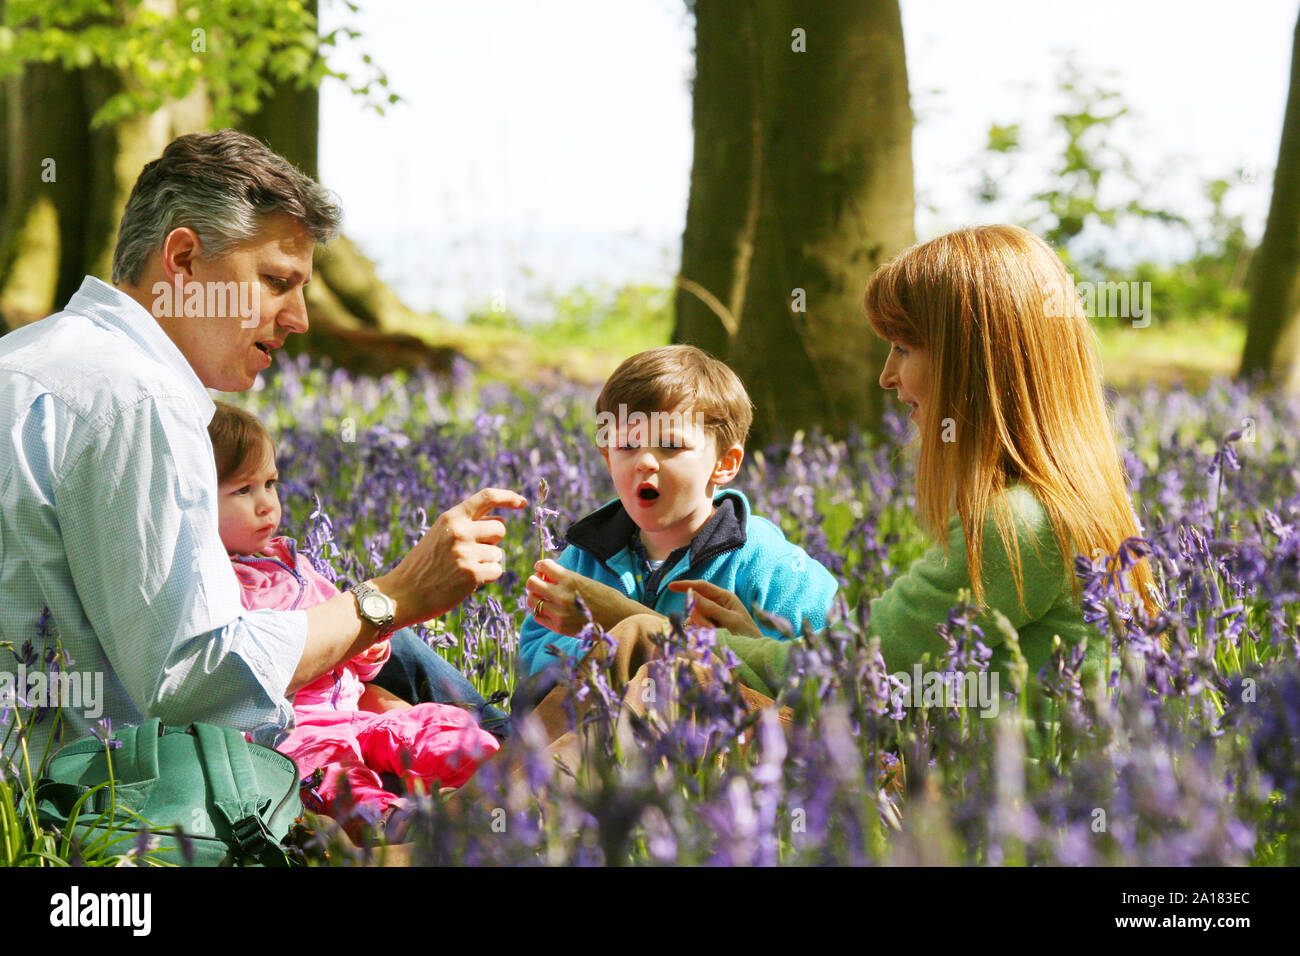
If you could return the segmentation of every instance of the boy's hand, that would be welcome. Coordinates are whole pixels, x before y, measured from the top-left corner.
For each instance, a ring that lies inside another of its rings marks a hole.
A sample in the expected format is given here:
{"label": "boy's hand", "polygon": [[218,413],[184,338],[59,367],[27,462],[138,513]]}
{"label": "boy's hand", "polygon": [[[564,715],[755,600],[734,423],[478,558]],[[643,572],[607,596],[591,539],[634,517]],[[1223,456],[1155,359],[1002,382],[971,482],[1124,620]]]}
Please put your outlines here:
{"label": "boy's hand", "polygon": [[631,615],[647,613],[647,608],[613,588],[567,569],[550,558],[535,563],[535,573],[527,581],[527,601],[534,620],[553,631],[566,636],[575,636],[587,623],[587,617],[576,606],[575,596],[579,593],[596,623],[607,630]]}
{"label": "boy's hand", "polygon": [[732,592],[705,580],[677,580],[669,583],[669,589],[678,592],[694,592],[696,600],[695,606],[689,622],[695,625],[725,629],[733,633],[763,638],[763,633],[739,597]]}

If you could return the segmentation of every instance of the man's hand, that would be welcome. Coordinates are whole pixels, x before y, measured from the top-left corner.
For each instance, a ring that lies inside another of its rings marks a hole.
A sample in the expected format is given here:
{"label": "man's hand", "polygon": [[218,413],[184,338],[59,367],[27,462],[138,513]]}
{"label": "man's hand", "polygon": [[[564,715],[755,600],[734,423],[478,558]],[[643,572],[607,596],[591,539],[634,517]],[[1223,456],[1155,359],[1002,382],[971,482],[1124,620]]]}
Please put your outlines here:
{"label": "man's hand", "polygon": [[[428,532],[391,572],[373,580],[374,585],[396,602],[393,629],[421,622],[451,610],[479,586],[495,581],[503,572],[503,553],[497,545],[506,534],[503,520],[487,516],[495,507],[526,508],[527,500],[512,491],[492,488],[481,490],[439,516]],[[378,638],[373,628],[358,618],[355,596],[343,593],[307,609],[307,642],[285,694],[290,695],[340,662],[365,652]]]}
{"label": "man's hand", "polygon": [[488,487],[479,491],[440,515],[426,534],[390,573],[374,580],[377,587],[396,601],[395,628],[425,621],[451,610],[479,587],[495,581],[502,575],[504,554],[498,545],[505,535],[505,524],[501,518],[488,515],[496,508],[523,509],[528,501],[513,491]]}
{"label": "man's hand", "polygon": [[554,632],[573,637],[587,624],[587,617],[577,608],[575,596],[580,594],[597,624],[608,630],[631,615],[649,613],[647,608],[616,589],[567,569],[550,558],[535,563],[535,573],[527,581],[527,602],[534,619]]}
{"label": "man's hand", "polygon": [[763,638],[763,633],[739,597],[732,592],[704,580],[677,580],[669,583],[668,589],[679,592],[694,591],[696,603],[689,622],[695,625],[725,629],[733,633]]}

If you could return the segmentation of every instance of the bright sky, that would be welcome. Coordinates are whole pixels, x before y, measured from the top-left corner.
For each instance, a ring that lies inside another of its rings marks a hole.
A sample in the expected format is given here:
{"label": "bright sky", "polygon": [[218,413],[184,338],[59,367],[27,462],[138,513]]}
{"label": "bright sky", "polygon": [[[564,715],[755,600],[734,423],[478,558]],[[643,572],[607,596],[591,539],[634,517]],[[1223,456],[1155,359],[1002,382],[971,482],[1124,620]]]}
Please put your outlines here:
{"label": "bright sky", "polygon": [[[456,319],[500,293],[516,312],[540,316],[547,290],[564,291],[579,283],[667,282],[675,272],[686,209],[692,151],[690,80],[693,69],[693,21],[681,0],[362,0],[362,14],[352,17],[340,0],[322,0],[324,29],[349,21],[364,34],[350,54],[370,53],[405,100],[380,118],[335,82],[322,91],[321,178],[343,197],[348,229],[413,307],[436,308]],[[1023,0],[902,0],[910,86],[918,119],[913,145],[920,238],[968,223],[1013,215],[1016,208],[979,209],[971,196],[974,172],[990,123],[1020,123],[1028,154],[1005,183],[1008,192],[1023,198],[1048,185],[1050,118],[1059,106],[1054,82],[1065,55],[1072,50],[1087,76],[1122,93],[1132,112],[1114,137],[1150,187],[1142,197],[1197,219],[1206,215],[1199,183],[1208,178],[1239,173],[1231,202],[1255,237],[1263,230],[1285,103],[1298,0],[1093,0],[1084,7]],[[1155,248],[1157,237],[1136,237]],[[805,55],[816,56],[815,35]]]}

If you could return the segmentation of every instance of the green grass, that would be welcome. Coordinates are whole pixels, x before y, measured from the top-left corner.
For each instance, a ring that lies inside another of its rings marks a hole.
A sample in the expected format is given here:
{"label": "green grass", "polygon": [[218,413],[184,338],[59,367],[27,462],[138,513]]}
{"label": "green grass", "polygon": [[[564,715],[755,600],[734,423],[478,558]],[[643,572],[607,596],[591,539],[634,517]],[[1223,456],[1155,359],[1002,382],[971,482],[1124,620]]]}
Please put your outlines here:
{"label": "green grass", "polygon": [[1164,385],[1180,381],[1190,387],[1203,385],[1212,377],[1233,375],[1237,370],[1245,338],[1245,328],[1242,323],[1219,317],[1161,320],[1157,316],[1147,328],[1135,328],[1110,322],[1098,323],[1097,332],[1104,377],[1109,385],[1134,386],[1153,382]]}
{"label": "green grass", "polygon": [[[558,375],[598,385],[629,355],[670,342],[673,328],[672,289],[644,285],[615,288],[577,288],[555,299],[550,319],[525,323],[509,312],[478,312],[461,324],[431,317],[414,320],[404,329],[432,343],[456,347],[477,364],[485,380],[518,383],[543,382]],[[1246,333],[1243,323],[1219,316],[1157,318],[1148,327],[1139,329],[1107,319],[1095,323],[1105,379],[1109,385],[1126,387],[1149,383],[1203,385],[1213,377],[1235,373]]]}
{"label": "green grass", "polygon": [[670,342],[672,330],[672,289],[646,285],[616,287],[578,288],[554,299],[552,315],[543,321],[525,322],[509,311],[474,312],[463,324],[432,317],[415,318],[398,330],[415,334],[431,344],[453,346],[478,365],[482,380],[521,383],[543,382],[557,376],[598,385],[628,356]]}

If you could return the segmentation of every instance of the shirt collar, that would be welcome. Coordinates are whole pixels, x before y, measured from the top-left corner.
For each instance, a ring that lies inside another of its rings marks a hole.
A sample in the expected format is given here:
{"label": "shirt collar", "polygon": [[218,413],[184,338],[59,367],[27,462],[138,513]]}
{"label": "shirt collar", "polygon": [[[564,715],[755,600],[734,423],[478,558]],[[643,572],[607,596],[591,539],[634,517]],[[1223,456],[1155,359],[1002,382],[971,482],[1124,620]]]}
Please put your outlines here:
{"label": "shirt collar", "polygon": [[[690,562],[692,566],[717,554],[744,546],[747,536],[746,526],[749,514],[749,504],[743,493],[735,489],[727,489],[714,496],[716,511],[690,542]],[[570,527],[566,535],[566,542],[580,547],[604,562],[633,544],[637,527],[618,499],[614,499],[598,510],[588,515]]]}
{"label": "shirt collar", "polygon": [[215,412],[215,403],[183,354],[166,334],[153,316],[135,300],[120,290],[92,276],[86,276],[80,288],[69,302],[66,311],[84,314],[125,334],[151,356],[173,372],[192,395],[204,422],[210,422]]}

